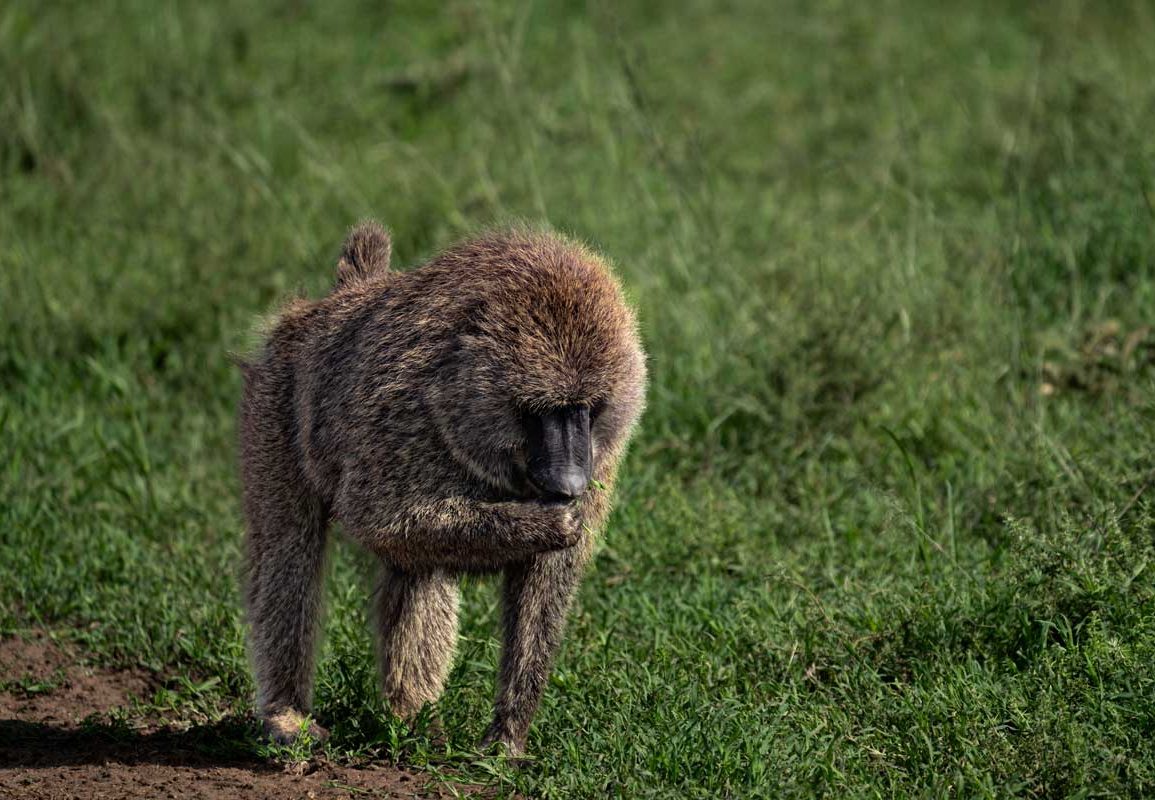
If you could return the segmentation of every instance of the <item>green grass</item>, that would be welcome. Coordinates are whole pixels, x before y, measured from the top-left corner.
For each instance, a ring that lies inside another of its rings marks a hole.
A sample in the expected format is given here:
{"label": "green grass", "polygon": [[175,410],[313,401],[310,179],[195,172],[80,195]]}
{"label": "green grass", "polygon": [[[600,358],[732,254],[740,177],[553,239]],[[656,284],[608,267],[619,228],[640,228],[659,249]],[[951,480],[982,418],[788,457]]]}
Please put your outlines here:
{"label": "green grass", "polygon": [[495,586],[468,583],[460,655],[439,712],[449,742],[389,720],[377,695],[364,609],[371,563],[344,541],[334,548],[316,714],[333,729],[333,757],[397,760],[540,796],[1093,797],[1155,794],[1155,332],[1155,47],[1155,8],[1148,2],[971,3],[886,2],[478,3],[45,4],[16,0],[0,5],[0,630],[46,625],[81,639],[102,660],[164,670],[172,688],[161,699],[176,717],[242,720],[250,693],[236,585],[241,528],[233,439],[239,376],[225,354],[251,345],[255,320],[295,291],[324,292],[345,227],[367,215],[389,224],[400,264],[413,264],[482,224],[515,218],[544,221],[586,239],[612,256],[638,305],[651,362],[650,406],[624,471],[620,504],[589,575],[530,743],[539,760],[523,772],[468,754],[487,722],[497,649]]}

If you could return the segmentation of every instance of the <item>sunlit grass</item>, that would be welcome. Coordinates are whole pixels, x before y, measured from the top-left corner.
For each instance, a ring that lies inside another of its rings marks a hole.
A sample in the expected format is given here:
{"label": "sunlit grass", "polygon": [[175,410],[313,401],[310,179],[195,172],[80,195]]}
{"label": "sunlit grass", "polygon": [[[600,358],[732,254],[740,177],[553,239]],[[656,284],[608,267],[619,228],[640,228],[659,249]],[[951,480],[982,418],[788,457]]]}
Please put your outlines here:
{"label": "sunlit grass", "polygon": [[316,715],[333,732],[332,757],[389,759],[538,796],[1141,796],[1155,793],[1155,592],[1152,440],[1155,270],[1155,15],[1147,3],[972,4],[690,3],[631,10],[612,3],[319,5],[247,4],[242,8],[132,2],[58,8],[18,0],[0,7],[0,627],[11,632],[43,624],[78,638],[103,660],[154,668],[173,678],[161,701],[169,715],[238,720],[232,731],[255,750],[237,585],[241,529],[233,440],[239,378],[226,355],[251,343],[256,320],[295,292],[324,292],[345,227],[370,215],[393,228],[397,263],[413,264],[474,228],[515,217],[547,222],[586,239],[613,258],[639,308],[653,375],[648,412],[621,479],[619,505],[585,586],[529,747],[538,760],[521,772],[472,754],[492,702],[498,612],[493,582],[469,580],[458,663],[437,711],[411,730],[384,715],[364,615],[372,564],[345,542],[335,544]]}

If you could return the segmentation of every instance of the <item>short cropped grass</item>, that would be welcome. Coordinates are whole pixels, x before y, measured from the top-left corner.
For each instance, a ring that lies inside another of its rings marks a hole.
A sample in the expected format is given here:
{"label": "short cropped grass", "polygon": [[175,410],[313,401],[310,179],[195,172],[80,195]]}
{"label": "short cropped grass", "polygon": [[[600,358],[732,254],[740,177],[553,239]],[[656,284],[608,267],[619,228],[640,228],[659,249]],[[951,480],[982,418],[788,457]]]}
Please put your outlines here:
{"label": "short cropped grass", "polygon": [[1155,795],[1155,192],[1155,8],[1149,2],[728,2],[172,3],[49,4],[12,0],[0,6],[0,629],[49,626],[83,641],[101,660],[164,670],[171,689],[158,698],[175,718],[244,722],[250,696],[237,584],[241,531],[232,421],[240,381],[226,354],[252,346],[255,320],[298,291],[316,295],[330,286],[336,249],[348,224],[371,215],[393,228],[397,262],[409,266],[484,224],[525,218],[580,236],[611,255],[639,308],[652,373],[648,412],[624,470],[620,502],[592,567],[530,742],[538,761],[522,770],[469,754],[487,721],[497,649],[494,583],[468,582],[460,652],[439,714],[447,737],[390,721],[377,694],[364,606],[372,563],[344,541],[334,544],[316,713],[332,730],[331,757],[394,760],[540,797],[1082,797]]}

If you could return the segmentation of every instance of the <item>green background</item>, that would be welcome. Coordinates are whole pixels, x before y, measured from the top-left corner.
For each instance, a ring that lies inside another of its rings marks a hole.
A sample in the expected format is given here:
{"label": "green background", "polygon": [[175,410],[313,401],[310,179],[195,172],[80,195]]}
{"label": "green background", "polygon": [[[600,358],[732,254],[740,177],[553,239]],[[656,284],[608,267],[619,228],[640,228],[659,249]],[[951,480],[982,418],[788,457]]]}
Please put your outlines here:
{"label": "green background", "polygon": [[468,582],[459,660],[439,706],[448,739],[389,720],[377,695],[365,609],[371,563],[344,540],[333,549],[316,713],[333,731],[330,758],[397,761],[536,796],[1140,796],[1155,793],[1155,589],[1152,438],[1155,275],[1155,12],[1152,2],[998,2],[360,3],[9,2],[0,7],[0,629],[13,634],[44,626],[81,641],[100,662],[163,669],[170,687],[153,700],[167,715],[205,728],[204,746],[256,752],[237,588],[241,535],[233,417],[240,381],[226,354],[253,347],[259,320],[296,292],[325,292],[345,228],[369,215],[393,229],[396,264],[409,267],[484,224],[518,219],[550,224],[589,242],[612,258],[639,309],[652,379],[647,413],[624,469],[619,504],[588,578],[529,744],[538,761],[522,771],[469,753],[488,720],[497,647],[494,583]]}

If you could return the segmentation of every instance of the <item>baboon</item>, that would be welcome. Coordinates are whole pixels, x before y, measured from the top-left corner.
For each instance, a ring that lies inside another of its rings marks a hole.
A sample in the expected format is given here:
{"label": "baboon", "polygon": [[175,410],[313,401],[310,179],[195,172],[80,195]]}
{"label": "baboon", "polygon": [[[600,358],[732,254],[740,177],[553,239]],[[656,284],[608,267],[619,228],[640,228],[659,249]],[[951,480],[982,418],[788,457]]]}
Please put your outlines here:
{"label": "baboon", "polygon": [[494,713],[481,745],[501,744],[510,755],[520,755],[561,638],[572,596],[609,509],[617,468],[644,401],[645,366],[634,315],[606,264],[587,248],[557,235],[521,229],[491,233],[453,247],[414,271],[390,269],[391,238],[374,222],[354,227],[343,246],[333,291],[318,301],[295,300],[283,310],[259,353],[245,364],[239,431],[247,536],[246,601],[259,716],[272,740],[292,742],[306,724],[316,739],[327,735],[309,716],[327,529],[332,520],[380,560],[380,577],[372,598],[383,691],[394,714],[408,719],[439,697],[450,667],[457,633],[458,579],[465,573],[503,572],[503,643]]}

